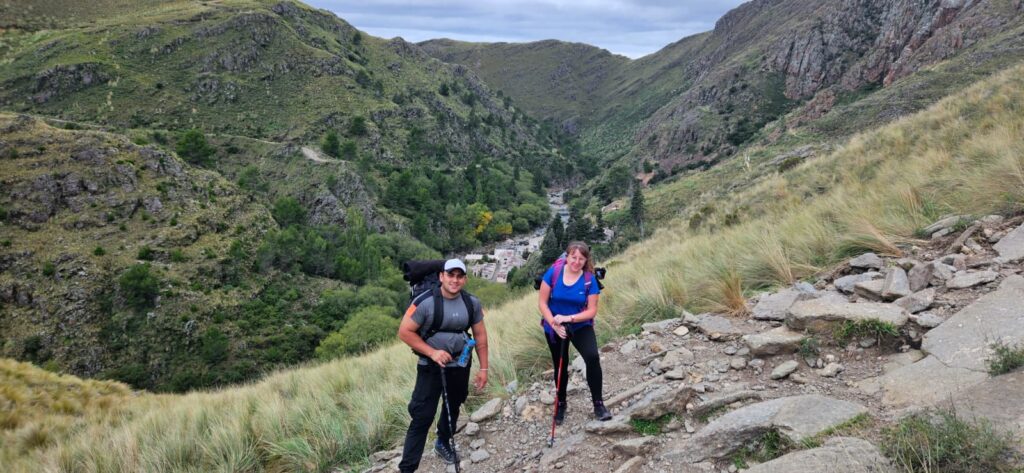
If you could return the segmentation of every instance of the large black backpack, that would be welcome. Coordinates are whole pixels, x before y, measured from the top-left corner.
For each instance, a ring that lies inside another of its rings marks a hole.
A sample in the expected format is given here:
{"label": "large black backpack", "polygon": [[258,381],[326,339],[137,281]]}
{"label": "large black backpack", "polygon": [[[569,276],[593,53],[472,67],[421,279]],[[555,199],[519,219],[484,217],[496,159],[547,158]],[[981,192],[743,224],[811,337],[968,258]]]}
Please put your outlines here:
{"label": "large black backpack", "polygon": [[[445,260],[411,260],[403,263],[403,278],[410,284],[410,303],[418,305],[428,297],[433,297],[433,312],[432,323],[422,338],[426,340],[440,331],[456,333],[463,332],[468,333],[470,327],[468,322],[466,326],[460,329],[452,329],[442,330],[441,326],[443,322],[443,297],[441,293],[439,273],[443,271]],[[467,291],[463,290],[459,292],[467,309],[467,320],[471,322],[474,309],[470,296]]]}

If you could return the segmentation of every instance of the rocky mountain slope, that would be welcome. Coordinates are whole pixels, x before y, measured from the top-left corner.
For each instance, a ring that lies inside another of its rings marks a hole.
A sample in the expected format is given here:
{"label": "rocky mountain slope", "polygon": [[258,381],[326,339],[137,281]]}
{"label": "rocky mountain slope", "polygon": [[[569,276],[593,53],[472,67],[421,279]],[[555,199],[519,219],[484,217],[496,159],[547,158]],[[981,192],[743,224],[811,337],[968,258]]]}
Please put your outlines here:
{"label": "rocky mountain slope", "polygon": [[[505,91],[539,117],[549,117],[580,136],[583,151],[611,161],[624,155],[631,166],[648,159],[659,162],[666,173],[676,167],[718,161],[755,137],[765,124],[785,116],[790,127],[814,120],[837,107],[855,102],[951,58],[964,57],[965,65],[957,70],[925,75],[911,88],[873,105],[840,131],[847,133],[919,109],[974,79],[972,69],[991,70],[1021,58],[1020,41],[1024,6],[1021,2],[937,1],[920,2],[761,0],[747,3],[721,17],[713,31],[686,38],[633,62],[594,48],[551,42],[510,45],[430,41],[422,44],[431,55],[470,67],[495,88]],[[905,100],[919,95],[926,89],[926,100]],[[817,129],[830,134],[836,129]]]}
{"label": "rocky mountain slope", "polygon": [[[971,221],[954,215],[931,224],[932,241],[898,260],[868,253],[852,259],[817,279],[815,284],[804,283],[749,299],[746,317],[684,313],[679,317],[642,325],[641,331],[600,348],[606,383],[606,403],[616,415],[608,422],[592,421],[582,359],[577,357],[571,368],[568,420],[558,429],[553,449],[547,446],[553,397],[549,382],[537,382],[506,399],[496,399],[460,420],[463,470],[491,472],[570,470],[630,472],[646,471],[703,472],[749,472],[834,473],[897,472],[907,465],[889,458],[900,445],[892,445],[886,426],[904,416],[904,409],[940,408],[950,403],[966,420],[991,422],[997,431],[1017,436],[1024,434],[1020,373],[989,373],[992,362],[999,359],[994,346],[1019,346],[1024,340],[1022,329],[1024,286],[1020,261],[1024,254],[1024,216],[1007,221],[998,215]],[[367,471],[392,471],[401,450],[375,453],[376,465]],[[451,471],[430,454],[423,471]],[[1014,460],[1001,465],[986,464],[990,471],[1008,471]]]}

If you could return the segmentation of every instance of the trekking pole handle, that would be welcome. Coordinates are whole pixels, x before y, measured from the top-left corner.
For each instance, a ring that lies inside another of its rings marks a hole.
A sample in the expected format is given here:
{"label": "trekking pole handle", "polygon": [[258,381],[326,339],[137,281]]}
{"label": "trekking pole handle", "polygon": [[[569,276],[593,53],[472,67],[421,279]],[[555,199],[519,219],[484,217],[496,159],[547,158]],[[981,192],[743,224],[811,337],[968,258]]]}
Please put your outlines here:
{"label": "trekking pole handle", "polygon": [[465,367],[469,361],[472,349],[475,347],[476,343],[475,339],[469,339],[466,343],[460,356],[457,361],[457,365],[461,367]]}

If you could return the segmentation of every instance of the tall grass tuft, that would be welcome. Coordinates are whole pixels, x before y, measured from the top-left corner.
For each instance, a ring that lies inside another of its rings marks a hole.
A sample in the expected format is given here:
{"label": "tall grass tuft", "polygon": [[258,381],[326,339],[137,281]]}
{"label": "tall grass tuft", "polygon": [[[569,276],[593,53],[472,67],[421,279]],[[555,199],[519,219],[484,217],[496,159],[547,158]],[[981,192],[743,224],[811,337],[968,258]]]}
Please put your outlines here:
{"label": "tall grass tuft", "polygon": [[1009,436],[993,429],[987,422],[971,423],[958,416],[955,411],[945,411],[917,413],[901,419],[896,425],[883,431],[884,440],[881,444],[886,455],[892,459],[897,468],[907,473],[1015,473],[1021,471],[1013,466],[1013,459],[1016,455],[1013,450],[1013,442]]}

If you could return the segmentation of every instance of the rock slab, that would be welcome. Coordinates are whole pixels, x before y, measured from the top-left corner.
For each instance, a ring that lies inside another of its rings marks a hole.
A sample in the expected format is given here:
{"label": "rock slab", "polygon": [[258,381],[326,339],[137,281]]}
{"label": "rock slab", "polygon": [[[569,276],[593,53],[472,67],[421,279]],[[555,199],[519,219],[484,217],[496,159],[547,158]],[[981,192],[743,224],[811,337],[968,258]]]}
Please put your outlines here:
{"label": "rock slab", "polygon": [[726,457],[766,432],[773,429],[793,442],[798,442],[868,412],[864,406],[850,402],[817,395],[800,395],[761,402],[740,408],[717,418],[691,438],[680,440],[665,457],[671,461],[678,460],[694,463],[709,459]]}
{"label": "rock slab", "polygon": [[746,335],[741,338],[749,349],[751,354],[755,356],[772,356],[785,353],[791,353],[798,350],[801,342],[805,337],[802,333],[796,332],[784,326],[781,326],[776,328],[762,333]]}
{"label": "rock slab", "polygon": [[821,447],[791,453],[765,463],[753,466],[745,473],[896,473],[897,471],[875,446],[869,442],[861,439],[848,437],[835,437],[828,439]]}
{"label": "rock slab", "polygon": [[999,254],[999,262],[1013,262],[1024,259],[1024,223],[1000,239],[993,247]]}
{"label": "rock slab", "polygon": [[907,323],[909,316],[906,310],[898,306],[880,303],[845,303],[816,299],[814,300],[797,302],[791,307],[789,316],[786,321],[787,325],[796,330],[807,330],[818,333],[825,332],[830,332],[835,324],[847,321],[856,322],[868,320],[876,320],[890,323],[897,327],[901,327]]}

